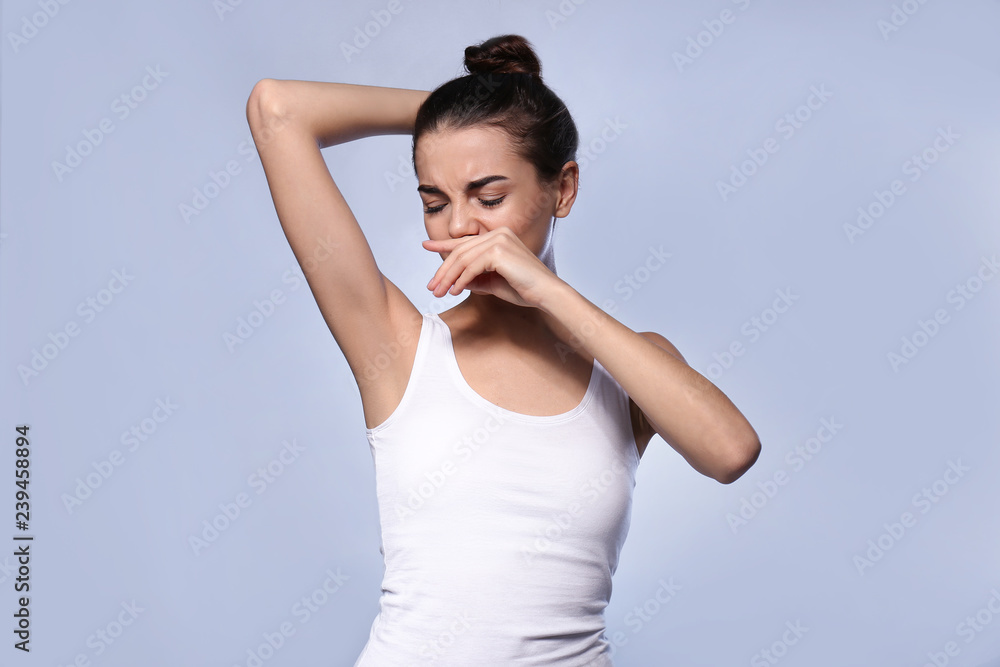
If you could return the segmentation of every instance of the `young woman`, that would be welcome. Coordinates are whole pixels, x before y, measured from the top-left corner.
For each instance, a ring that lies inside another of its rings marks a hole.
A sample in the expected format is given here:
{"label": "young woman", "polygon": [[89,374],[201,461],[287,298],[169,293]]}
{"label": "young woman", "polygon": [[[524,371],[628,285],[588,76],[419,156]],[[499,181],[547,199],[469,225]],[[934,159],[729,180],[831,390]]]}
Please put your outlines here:
{"label": "young woman", "polygon": [[[530,44],[520,36],[504,35],[465,49],[466,75],[429,92],[346,84],[264,79],[253,88],[246,111],[280,222],[325,320],[358,382],[374,464],[385,570],[378,613],[356,667],[399,667],[405,665],[612,665],[603,616],[621,548],[628,531],[636,467],[651,436],[659,435],[700,472],[728,485],[755,462],[761,447],[753,427],[719,389],[689,366],[667,338],[652,332],[636,333],[596,307],[556,275],[552,242],[555,219],[569,215],[578,189],[577,130],[565,104],[542,82],[540,64]],[[410,134],[429,250],[444,260],[426,286],[437,297],[469,291],[462,303],[440,314],[423,313],[381,272],[361,229],[323,162],[321,148],[373,135]]]}

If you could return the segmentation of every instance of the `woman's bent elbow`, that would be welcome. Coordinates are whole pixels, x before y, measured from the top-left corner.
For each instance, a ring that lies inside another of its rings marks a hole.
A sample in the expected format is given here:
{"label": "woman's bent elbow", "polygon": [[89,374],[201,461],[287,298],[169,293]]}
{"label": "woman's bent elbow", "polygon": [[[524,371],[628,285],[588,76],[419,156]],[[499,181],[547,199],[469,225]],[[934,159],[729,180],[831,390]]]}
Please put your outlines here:
{"label": "woman's bent elbow", "polygon": [[248,99],[246,111],[248,124],[256,146],[259,153],[267,147],[291,122],[286,91],[281,80],[265,78],[256,83]]}
{"label": "woman's bent elbow", "polygon": [[759,457],[761,450],[761,443],[757,440],[740,448],[740,453],[738,457],[734,457],[735,462],[723,470],[715,479],[723,484],[731,484],[744,475],[755,463]]}
{"label": "woman's bent elbow", "polygon": [[260,126],[267,118],[281,115],[282,111],[278,90],[280,83],[277,79],[263,78],[255,84],[247,100],[246,111],[247,120],[253,130],[255,126]]}

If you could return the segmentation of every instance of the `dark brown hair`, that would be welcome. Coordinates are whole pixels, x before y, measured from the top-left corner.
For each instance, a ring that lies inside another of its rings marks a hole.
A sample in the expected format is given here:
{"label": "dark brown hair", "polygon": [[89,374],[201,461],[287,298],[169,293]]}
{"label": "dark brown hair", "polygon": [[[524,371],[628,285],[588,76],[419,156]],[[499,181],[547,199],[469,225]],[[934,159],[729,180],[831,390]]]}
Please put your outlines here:
{"label": "dark brown hair", "polygon": [[540,62],[529,42],[519,35],[501,35],[465,49],[465,68],[469,74],[444,83],[432,92],[418,110],[413,135],[413,163],[416,172],[415,156],[417,143],[421,135],[443,129],[460,129],[480,125],[490,125],[503,129],[511,138],[517,153],[534,165],[540,181],[553,181],[565,163],[575,159],[579,140],[576,126],[565,104],[542,80]]}

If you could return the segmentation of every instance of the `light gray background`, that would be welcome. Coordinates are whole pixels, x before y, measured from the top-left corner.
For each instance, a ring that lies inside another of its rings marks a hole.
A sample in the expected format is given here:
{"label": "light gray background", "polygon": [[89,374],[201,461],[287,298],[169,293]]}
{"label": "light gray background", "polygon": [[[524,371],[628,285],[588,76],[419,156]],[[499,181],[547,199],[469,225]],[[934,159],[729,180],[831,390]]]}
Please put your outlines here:
{"label": "light gray background", "polygon": [[[0,557],[2,665],[137,665],[238,665],[284,622],[296,630],[264,665],[352,665],[375,617],[382,573],[373,470],[357,387],[298,270],[276,217],[243,113],[250,89],[262,77],[327,80],[428,90],[461,73],[463,47],[509,31],[527,36],[540,54],[545,79],[568,104],[590,153],[573,213],[560,223],[556,242],[559,276],[632,329],[659,331],[737,404],[759,433],[764,451],[752,470],[730,487],[701,476],[657,437],[639,465],[632,520],[606,616],[618,666],[915,665],[1000,665],[1000,578],[997,472],[1000,278],[975,284],[981,260],[1000,254],[1000,44],[996,1],[704,2],[400,2],[401,11],[349,60],[342,49],[390,3],[233,0],[163,3],[21,1],[3,2],[0,292],[2,363],[0,495],[7,555],[14,545],[14,426],[31,425],[31,654],[13,650],[14,557]],[[408,136],[370,138],[324,152],[384,271],[424,313],[445,308],[424,287],[441,260],[419,246],[425,236],[414,178],[387,178],[410,159]],[[252,502],[197,556],[189,541],[241,492]],[[724,201],[716,186],[771,137],[779,149]],[[853,244],[845,230],[897,178],[907,189]],[[53,166],[107,117],[114,126],[72,172],[57,175]],[[889,359],[940,308],[949,318],[909,361],[894,369]],[[225,340],[276,289],[282,301],[245,342],[230,350]],[[249,478],[293,441],[303,450],[261,494]],[[232,159],[240,170],[187,222],[181,212]],[[789,138],[775,124],[808,101],[812,86],[831,94]],[[305,623],[294,605],[322,588],[328,570],[347,579]],[[121,464],[77,505],[65,501],[117,449]],[[788,457],[818,434],[823,418],[843,425],[803,466]],[[142,85],[148,67],[164,73],[124,119],[112,101]],[[143,610],[109,646],[96,638],[132,601]],[[914,182],[903,164],[926,149],[936,161]],[[673,254],[665,267],[643,274],[651,245]],[[675,58],[707,29],[701,53],[680,68]],[[950,291],[970,280],[979,291],[960,308]],[[777,289],[796,295],[793,305],[771,320]],[[132,450],[121,434],[144,423],[149,435]],[[730,527],[744,500],[760,505],[746,524]],[[868,568],[857,563],[880,540],[891,547]],[[736,340],[744,346],[727,368],[711,366]],[[939,128],[958,136],[944,153],[932,154]],[[915,519],[897,540],[886,531],[906,511]],[[755,316],[772,322],[754,341],[743,326]],[[782,646],[788,622],[808,629],[794,644]],[[655,600],[662,581],[681,586],[666,604]],[[49,357],[44,368],[23,378],[35,352]],[[951,461],[969,469],[950,484],[943,479]],[[157,399],[179,406],[160,423]],[[621,289],[625,275],[644,280],[633,293]],[[86,299],[104,299],[101,312],[87,314]],[[959,625],[980,612],[981,632]],[[123,290],[113,272],[133,276]],[[72,322],[78,336],[58,336]]]}

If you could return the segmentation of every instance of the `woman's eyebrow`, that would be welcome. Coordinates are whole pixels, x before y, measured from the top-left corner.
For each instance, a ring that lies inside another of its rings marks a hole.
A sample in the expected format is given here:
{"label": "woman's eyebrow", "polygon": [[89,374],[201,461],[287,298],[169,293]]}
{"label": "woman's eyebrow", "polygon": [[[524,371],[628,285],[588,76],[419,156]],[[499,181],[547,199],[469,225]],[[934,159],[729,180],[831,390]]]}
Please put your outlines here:
{"label": "woman's eyebrow", "polygon": [[[497,181],[505,181],[509,178],[501,175],[491,175],[469,182],[465,188],[465,192],[467,193],[485,186],[490,183]],[[438,188],[431,185],[422,184],[417,187],[417,191],[435,195],[443,195],[442,191]]]}

